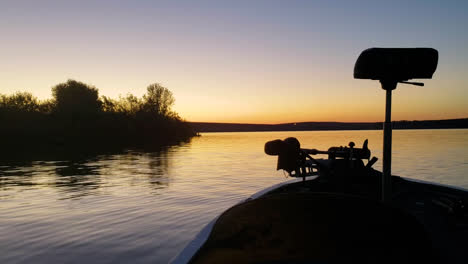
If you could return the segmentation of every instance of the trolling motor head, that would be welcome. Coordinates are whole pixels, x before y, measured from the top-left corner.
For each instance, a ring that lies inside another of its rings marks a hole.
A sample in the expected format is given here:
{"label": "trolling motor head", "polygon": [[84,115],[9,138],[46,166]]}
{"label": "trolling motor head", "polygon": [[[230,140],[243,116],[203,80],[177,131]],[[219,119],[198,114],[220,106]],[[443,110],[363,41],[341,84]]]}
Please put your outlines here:
{"label": "trolling motor head", "polygon": [[295,170],[298,166],[301,160],[301,153],[300,144],[298,140],[294,137],[290,137],[283,140],[279,139],[267,142],[264,147],[265,153],[269,155],[278,156],[277,171],[282,169],[290,173]]}

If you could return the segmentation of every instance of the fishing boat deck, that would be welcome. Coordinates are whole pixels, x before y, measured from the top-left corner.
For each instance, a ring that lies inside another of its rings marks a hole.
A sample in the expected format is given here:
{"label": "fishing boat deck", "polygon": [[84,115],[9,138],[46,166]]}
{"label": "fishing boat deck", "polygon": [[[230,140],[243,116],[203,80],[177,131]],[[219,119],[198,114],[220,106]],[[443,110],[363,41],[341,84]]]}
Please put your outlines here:
{"label": "fishing boat deck", "polygon": [[340,184],[318,179],[285,185],[272,191],[261,197],[236,206],[225,212],[217,221],[208,240],[192,261],[192,263],[340,263],[344,262],[377,263],[399,263],[403,262],[424,263],[466,263],[468,243],[468,214],[466,209],[456,207],[467,202],[466,192],[440,186],[409,181],[399,177],[393,177],[393,198],[390,204],[380,203],[380,178],[377,171],[373,171],[374,176],[363,178],[352,183]]}

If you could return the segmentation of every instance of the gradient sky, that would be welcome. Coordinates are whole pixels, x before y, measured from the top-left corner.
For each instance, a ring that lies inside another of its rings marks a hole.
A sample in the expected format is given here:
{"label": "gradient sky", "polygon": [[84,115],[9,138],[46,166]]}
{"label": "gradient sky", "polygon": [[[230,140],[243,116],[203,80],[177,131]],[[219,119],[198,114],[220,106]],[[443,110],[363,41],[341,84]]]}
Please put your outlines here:
{"label": "gradient sky", "polygon": [[94,85],[99,89],[100,94],[115,98],[130,93],[139,96],[143,95],[148,84],[158,82],[172,91],[176,99],[174,109],[184,118],[191,121],[259,123],[275,123],[309,121],[383,121],[385,94],[376,81],[356,80],[352,77],[354,62],[361,51],[370,47],[432,47],[439,50],[439,65],[433,80],[427,80],[425,87],[400,85],[394,93],[393,120],[446,119],[468,117],[468,14],[468,1],[251,1],[43,1],[0,0],[0,93],[8,94],[18,91],[28,91],[42,99],[51,97],[51,87],[70,78]]}

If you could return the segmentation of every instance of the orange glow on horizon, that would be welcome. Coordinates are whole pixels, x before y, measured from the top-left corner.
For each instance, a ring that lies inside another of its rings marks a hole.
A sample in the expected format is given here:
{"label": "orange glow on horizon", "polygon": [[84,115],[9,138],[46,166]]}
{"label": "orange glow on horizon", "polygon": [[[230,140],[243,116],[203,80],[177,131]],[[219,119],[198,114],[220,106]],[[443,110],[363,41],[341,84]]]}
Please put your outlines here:
{"label": "orange glow on horizon", "polygon": [[[372,47],[433,47],[439,51],[439,65],[432,80],[424,80],[426,87],[413,87],[401,85],[394,91],[392,120],[428,120],[462,118],[468,117],[468,93],[466,77],[468,56],[467,35],[462,25],[467,24],[466,3],[444,3],[445,12],[440,12],[441,3],[426,3],[423,7],[416,3],[405,3],[405,12],[384,13],[380,10],[392,10],[399,6],[392,2],[369,4],[343,3],[339,6],[331,1],[282,2],[277,5],[262,1],[222,3],[218,1],[193,4],[169,1],[165,9],[159,1],[144,3],[128,1],[110,4],[68,2],[59,4],[47,1],[35,4],[10,1],[12,3],[0,3],[0,9],[3,13],[2,42],[0,72],[0,94],[11,94],[17,91],[27,91],[41,99],[51,98],[51,86],[73,79],[96,86],[100,94],[112,98],[130,93],[139,97],[145,93],[147,85],[157,82],[172,91],[176,100],[174,110],[183,118],[190,121],[270,124],[317,121],[356,122],[381,122],[384,118],[385,95],[377,81],[353,80],[354,62],[362,50]],[[323,23],[331,17],[337,18],[333,23]],[[375,14],[382,14],[377,20]]]}

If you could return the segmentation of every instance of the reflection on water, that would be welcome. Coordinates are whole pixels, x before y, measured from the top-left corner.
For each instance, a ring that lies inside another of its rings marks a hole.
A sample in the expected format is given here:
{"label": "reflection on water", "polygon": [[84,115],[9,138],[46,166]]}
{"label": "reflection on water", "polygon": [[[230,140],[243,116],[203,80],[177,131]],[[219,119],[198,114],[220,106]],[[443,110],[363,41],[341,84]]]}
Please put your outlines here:
{"label": "reflection on water", "polygon": [[[359,147],[367,137],[373,155],[381,158],[382,135],[380,131],[322,131],[314,132],[207,133],[191,142],[154,152],[129,151],[122,153],[92,156],[82,159],[9,163],[0,163],[0,263],[110,263],[121,262],[144,263],[166,263],[212,218],[235,203],[268,186],[286,180],[282,172],[276,172],[276,158],[263,154],[263,144],[269,140],[296,136],[304,147],[326,149],[331,146],[347,145],[348,141],[354,141]],[[393,174],[468,187],[467,170],[468,130],[423,130],[403,131],[394,131],[393,158]],[[373,167],[381,169],[380,161]]]}
{"label": "reflection on water", "polygon": [[59,162],[54,169],[56,177],[54,185],[57,189],[61,189],[66,192],[72,193],[72,198],[76,198],[81,196],[90,194],[94,190],[99,188],[100,181],[99,166],[88,166],[85,161],[79,161],[77,162]]}
{"label": "reflection on water", "polygon": [[83,196],[96,194],[102,189],[107,189],[112,186],[119,186],[132,185],[145,186],[154,191],[165,188],[169,185],[169,172],[172,152],[167,148],[159,151],[150,153],[138,152],[128,152],[120,154],[97,156],[86,159],[78,160],[56,161],[19,162],[0,165],[0,190],[4,191],[0,197],[5,195],[5,191],[10,190],[15,190],[10,196],[20,190],[25,191],[25,190],[49,188],[58,191],[62,195],[61,199],[78,198]]}

